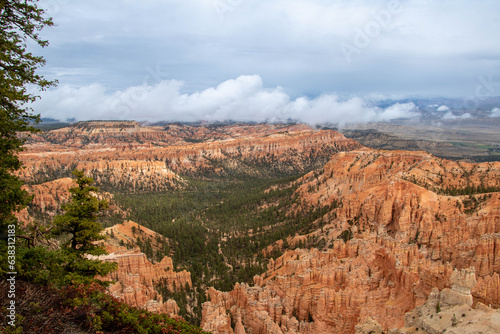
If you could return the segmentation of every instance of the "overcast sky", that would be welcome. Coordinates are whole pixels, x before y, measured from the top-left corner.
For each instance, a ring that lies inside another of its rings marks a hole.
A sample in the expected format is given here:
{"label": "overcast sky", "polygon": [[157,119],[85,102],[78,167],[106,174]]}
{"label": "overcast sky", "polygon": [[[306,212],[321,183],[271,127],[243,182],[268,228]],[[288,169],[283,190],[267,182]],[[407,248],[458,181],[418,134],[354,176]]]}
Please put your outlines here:
{"label": "overcast sky", "polygon": [[42,94],[42,99],[33,107],[44,116],[64,120],[70,118],[80,120],[95,119],[177,120],[182,121],[234,119],[260,121],[292,118],[310,122],[349,122],[389,120],[400,117],[418,117],[419,111],[412,103],[399,103],[383,109],[373,106],[376,99],[415,97],[467,97],[475,99],[500,95],[500,0],[467,1],[461,0],[340,0],[266,0],[42,0],[38,3],[53,17],[55,25],[42,33],[51,44],[43,50],[33,47],[32,51],[45,57],[48,63],[40,72],[50,79],[57,79],[60,86]]}

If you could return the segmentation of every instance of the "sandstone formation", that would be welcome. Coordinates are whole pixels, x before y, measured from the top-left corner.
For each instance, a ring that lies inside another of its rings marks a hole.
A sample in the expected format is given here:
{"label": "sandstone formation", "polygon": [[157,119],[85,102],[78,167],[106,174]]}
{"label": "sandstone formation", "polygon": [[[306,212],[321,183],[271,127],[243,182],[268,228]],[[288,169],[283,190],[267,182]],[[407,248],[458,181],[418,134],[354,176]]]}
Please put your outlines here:
{"label": "sandstone formation", "polygon": [[[253,287],[238,283],[231,292],[209,291],[210,302],[204,304],[203,327],[218,333],[229,333],[228,324],[240,314],[244,326],[248,333],[354,333],[357,324],[376,322],[385,330],[403,327],[406,312],[424,304],[435,287],[443,291],[443,303],[450,298],[449,290],[469,296],[465,304],[480,303],[498,305],[499,288],[500,196],[500,163],[468,164],[438,159],[424,152],[392,152],[363,149],[334,155],[323,169],[304,175],[297,193],[300,203],[296,209],[298,213],[304,207],[330,207],[329,212],[317,221],[318,229],[307,236],[290,238],[290,244],[310,240],[322,241],[323,251],[315,249],[287,251],[284,255],[269,264],[267,273],[255,277]],[[453,271],[473,267],[473,274]],[[456,281],[467,282],[457,286]]]}
{"label": "sandstone formation", "polygon": [[[500,311],[493,309],[479,302],[475,308],[472,308],[472,296],[469,290],[475,286],[475,279],[474,270],[464,270],[460,271],[454,270],[452,277],[452,288],[440,291],[436,288],[433,289],[425,304],[406,314],[405,317],[405,325],[403,328],[390,330],[389,333],[394,334],[425,333],[434,334],[446,332],[456,334],[471,333],[477,333],[492,334],[500,332]],[[356,326],[356,333],[363,333],[362,326]]]}
{"label": "sandstone formation", "polygon": [[165,246],[168,246],[170,242],[167,238],[151,230],[132,221],[123,221],[122,223],[114,225],[105,229],[104,232],[108,237],[104,243],[107,252],[110,253],[123,250],[124,247],[133,248],[139,244],[141,245],[148,244],[150,245],[151,251],[150,257],[154,259],[158,259],[159,261],[163,258],[160,254],[165,251]]}
{"label": "sandstone formation", "polygon": [[[188,286],[192,286],[190,273],[186,271],[175,272],[171,258],[162,256],[164,248],[169,242],[166,238],[151,230],[130,221],[125,222],[106,228],[104,232],[109,237],[104,243],[105,249],[111,254],[101,257],[104,261],[118,262],[118,270],[108,275],[105,279],[116,281],[109,288],[109,292],[114,296],[130,305],[147,309],[151,311],[172,314],[177,314],[179,309],[175,301],[171,300],[164,301],[157,288],[160,284],[172,292]],[[74,179],[64,178],[36,185],[32,185],[24,187],[34,196],[29,208],[20,212],[18,216],[23,223],[31,222],[35,218],[28,213],[35,211],[47,215],[50,220],[56,214],[61,213],[61,205],[69,201],[71,197],[68,189],[75,186]],[[138,243],[151,245],[152,256],[162,258],[160,262],[153,264],[137,247]],[[112,198],[112,194],[104,193],[108,200]]]}
{"label": "sandstone formation", "polygon": [[190,273],[186,271],[178,272],[173,272],[172,258],[166,257],[159,263],[153,264],[146,258],[145,254],[136,249],[131,251],[127,250],[119,251],[100,257],[101,260],[118,263],[118,269],[104,278],[105,279],[115,281],[108,289],[110,294],[130,305],[156,312],[177,314],[179,310],[174,300],[168,300],[165,304],[162,297],[155,288],[158,284],[166,285],[170,291],[174,291],[174,289],[184,287],[187,283],[191,288],[191,280]]}
{"label": "sandstone formation", "polygon": [[[58,210],[57,204],[68,199],[69,180],[64,178],[75,168],[83,169],[104,187],[134,191],[160,191],[189,185],[184,176],[222,175],[232,172],[255,175],[262,173],[294,173],[317,168],[298,180],[291,215],[321,209],[327,213],[314,222],[310,234],[290,236],[287,243],[293,248],[303,244],[307,249],[293,249],[270,261],[266,273],[255,277],[253,285],[236,284],[231,292],[221,292],[211,288],[207,292],[209,299],[203,306],[202,328],[215,333],[366,333],[392,330],[396,333],[459,331],[467,333],[468,323],[495,329],[498,314],[484,305],[499,307],[500,300],[500,162],[473,164],[439,159],[424,152],[384,151],[368,149],[332,130],[315,130],[305,125],[236,124],[191,126],[180,124],[141,125],[135,122],[82,122],[70,127],[34,135],[20,157],[27,167],[19,173],[27,182],[36,199],[33,206],[50,215]],[[119,263],[119,270],[106,278],[118,281],[110,288],[110,292],[128,303],[160,312],[175,313],[178,308],[174,301],[163,301],[156,288],[161,283],[171,291],[191,284],[190,273],[173,271],[172,261],[168,256],[154,264],[136,249],[123,247],[148,240],[157,255],[168,241],[130,221],[105,230],[112,237],[105,246],[112,253],[103,259]],[[438,322],[436,308],[438,300],[442,309]],[[283,241],[275,245],[283,248]],[[28,211],[22,217],[29,219]]]}
{"label": "sandstone formation", "polygon": [[153,263],[147,259],[145,254],[136,247],[130,250],[120,245],[124,239],[131,245],[137,243],[137,240],[145,240],[149,239],[154,249],[159,249],[167,240],[156,233],[131,221],[128,221],[106,229],[105,233],[110,237],[103,243],[110,254],[98,257],[102,260],[118,263],[118,269],[102,279],[115,281],[108,289],[110,294],[130,305],[146,309],[151,311],[178,315],[179,309],[175,301],[170,299],[165,302],[157,289],[160,285],[172,292],[180,290],[187,286],[192,288],[191,275],[188,271],[175,272],[172,259],[166,255],[159,263]]}
{"label": "sandstone formation", "polygon": [[134,122],[82,122],[69,127],[38,134],[29,139],[25,151],[19,156],[27,168],[20,171],[20,177],[31,183],[38,183],[67,176],[75,168],[83,169],[93,176],[98,184],[131,191],[144,190],[163,190],[185,186],[185,180],[178,174],[224,174],[226,170],[234,170],[240,173],[260,173],[258,166],[266,165],[271,172],[300,172],[312,166],[320,167],[335,152],[361,148],[360,144],[332,130],[314,130],[305,125],[272,125],[268,124],[248,125],[202,126],[195,127],[179,124],[171,124],[164,126],[141,126]]}
{"label": "sandstone formation", "polygon": [[[449,263],[454,267],[461,269],[473,266],[483,288],[495,286],[494,274],[500,272],[500,261],[498,244],[500,240],[500,162],[476,164],[460,163],[439,159],[423,152],[396,152],[363,150],[336,154],[316,178],[313,174],[305,176],[306,181],[300,189],[303,205],[328,205],[335,201],[341,203],[334,212],[337,219],[330,219],[328,226],[334,232],[330,237],[342,230],[350,229],[356,237],[374,234],[390,237],[396,243],[420,245],[419,253],[427,259],[445,264]],[[488,303],[499,303],[491,294]]]}
{"label": "sandstone formation", "polygon": [[[24,185],[23,188],[34,197],[28,207],[20,211],[17,215],[18,219],[23,223],[38,221],[49,223],[51,222],[55,215],[63,213],[62,212],[61,206],[71,200],[71,194],[68,189],[76,186],[75,180],[71,178],[62,178],[34,185]],[[120,208],[116,207],[112,201],[113,195],[106,192],[100,192],[98,196],[104,198],[110,202],[110,208],[111,212],[121,212]]]}
{"label": "sandstone formation", "polygon": [[61,204],[69,202],[71,198],[71,195],[69,189],[76,186],[74,179],[68,178],[62,178],[52,181],[37,185],[27,186],[25,188],[29,193],[33,195],[33,200],[31,204],[32,206],[37,208],[41,211],[46,213],[51,212],[57,212],[60,208]]}
{"label": "sandstone formation", "polygon": [[[204,304],[202,328],[218,333],[231,332],[218,324],[229,323],[228,319],[234,319],[237,313],[241,314],[242,322],[248,333],[352,333],[360,318],[371,317],[385,320],[384,325],[403,325],[404,314],[415,307],[416,303],[424,297],[423,288],[419,281],[418,275],[404,272],[396,263],[396,257],[386,254],[383,247],[367,240],[359,240],[345,244],[341,241],[335,243],[334,248],[323,253],[316,249],[310,250],[299,249],[288,251],[281,257],[269,263],[269,270],[264,274],[254,278],[255,286],[251,287],[245,284],[237,284],[232,292],[222,293],[213,289],[209,291],[210,302]],[[415,256],[417,246],[406,249],[405,257]],[[443,267],[443,275],[450,274],[446,272],[449,268]],[[410,291],[414,286],[416,291]]]}
{"label": "sandstone formation", "polygon": [[60,212],[62,204],[70,201],[71,197],[69,190],[70,188],[75,186],[74,181],[70,178],[62,178],[56,180],[35,185],[26,186],[22,187],[29,193],[33,195],[33,199],[29,206],[18,213],[17,216],[20,221],[24,223],[33,222],[35,219],[34,214],[35,212],[43,214],[51,218]]}

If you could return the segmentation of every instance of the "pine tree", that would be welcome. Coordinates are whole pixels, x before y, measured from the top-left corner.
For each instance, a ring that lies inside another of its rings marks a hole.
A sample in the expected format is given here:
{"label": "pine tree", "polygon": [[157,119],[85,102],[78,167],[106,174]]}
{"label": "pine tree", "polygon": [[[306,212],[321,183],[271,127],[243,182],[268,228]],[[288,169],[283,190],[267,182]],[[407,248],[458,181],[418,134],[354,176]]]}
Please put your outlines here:
{"label": "pine tree", "polygon": [[51,20],[43,17],[44,11],[36,6],[35,1],[1,0],[0,5],[0,228],[16,222],[14,212],[21,210],[30,202],[31,198],[27,192],[21,189],[22,181],[13,173],[21,168],[22,164],[17,155],[23,148],[24,140],[19,137],[19,132],[35,132],[34,123],[38,123],[40,119],[39,115],[34,115],[27,104],[34,101],[37,97],[27,91],[26,86],[43,90],[55,84],[55,82],[47,81],[41,76],[36,74],[36,70],[46,62],[43,58],[35,56],[27,51],[27,40],[32,40],[43,48],[49,43],[39,38],[38,32],[45,27],[53,25]]}
{"label": "pine tree", "polygon": [[103,229],[101,223],[97,220],[101,212],[108,207],[108,201],[97,198],[99,189],[93,185],[93,178],[85,176],[82,171],[75,170],[73,173],[76,177],[77,186],[69,189],[73,197],[70,202],[62,206],[64,214],[55,217],[53,224],[49,230],[52,235],[68,241],[63,243],[61,247],[48,247],[41,243],[35,243],[35,239],[32,240],[32,247],[25,247],[19,248],[18,269],[20,276],[27,280],[42,284],[52,284],[58,286],[62,286],[70,283],[75,284],[97,282],[103,284],[96,276],[103,276],[116,269],[116,263],[104,262],[93,256],[107,253],[97,242],[107,237],[101,233]]}
{"label": "pine tree", "polygon": [[77,186],[69,189],[72,195],[72,200],[68,203],[62,206],[65,213],[54,218],[54,235],[67,236],[68,240],[63,244],[60,252],[62,256],[58,258],[63,260],[62,266],[64,270],[63,279],[63,283],[87,283],[95,280],[96,275],[103,276],[116,269],[116,263],[103,262],[88,255],[101,255],[106,253],[103,247],[96,242],[107,238],[102,232],[103,230],[102,224],[97,220],[102,211],[108,208],[109,204],[106,200],[98,198],[99,189],[93,185],[94,181],[91,177],[85,176],[83,171],[76,170],[72,172],[76,177]]}
{"label": "pine tree", "polygon": [[[0,0],[0,237],[0,274],[5,274],[7,265],[7,233],[18,235],[20,229],[15,214],[28,205],[32,197],[22,188],[23,182],[14,174],[23,166],[17,155],[23,150],[24,139],[19,132],[32,133],[37,130],[32,126],[40,121],[40,116],[33,114],[31,110],[27,105],[38,97],[27,91],[27,85],[31,91],[36,89],[43,90],[55,84],[55,82],[48,81],[36,73],[37,69],[45,63],[44,58],[35,56],[27,51],[27,41],[31,40],[43,47],[47,46],[48,42],[41,39],[38,34],[43,28],[53,25],[52,20],[43,17],[44,11],[37,8],[34,0]],[[21,250],[17,248],[16,258]]]}
{"label": "pine tree", "polygon": [[93,178],[85,176],[83,171],[76,170],[72,172],[76,177],[77,187],[70,188],[69,190],[72,195],[72,201],[62,206],[65,213],[54,218],[55,234],[69,234],[71,238],[62,246],[79,252],[94,255],[100,255],[105,253],[101,247],[95,244],[96,241],[103,240],[107,237],[101,233],[103,230],[102,224],[96,220],[102,211],[110,206],[107,201],[98,199],[97,195],[99,191],[97,187],[92,185],[94,182]]}

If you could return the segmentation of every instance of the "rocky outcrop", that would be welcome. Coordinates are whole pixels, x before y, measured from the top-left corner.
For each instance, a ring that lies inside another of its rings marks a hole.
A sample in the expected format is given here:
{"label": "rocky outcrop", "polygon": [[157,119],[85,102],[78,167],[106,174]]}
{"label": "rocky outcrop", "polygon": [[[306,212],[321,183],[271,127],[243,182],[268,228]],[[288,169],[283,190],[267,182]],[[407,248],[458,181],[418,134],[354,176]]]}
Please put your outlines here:
{"label": "rocky outcrop", "polygon": [[70,178],[63,178],[37,185],[27,186],[25,188],[29,193],[33,195],[33,200],[31,203],[32,206],[37,208],[41,211],[46,213],[59,211],[61,204],[69,202],[71,198],[71,195],[69,189],[76,186],[74,180]]}
{"label": "rocky outcrop", "polygon": [[489,275],[484,277],[480,277],[477,279],[477,283],[473,290],[473,293],[475,302],[480,302],[496,309],[500,309],[500,303],[497,301],[500,301],[500,276],[498,272],[496,272],[492,275]]}
{"label": "rocky outcrop", "polygon": [[[36,220],[44,222],[51,222],[55,215],[62,213],[62,205],[68,203],[71,199],[72,196],[69,189],[76,186],[75,180],[70,178],[63,178],[39,184],[31,185],[24,185],[23,188],[34,197],[25,209],[21,210],[17,215],[18,219],[23,223],[32,222]],[[115,206],[112,200],[114,195],[106,192],[100,192],[98,196],[111,202],[110,209],[113,212],[121,212],[121,210]]]}
{"label": "rocky outcrop", "polygon": [[384,331],[381,325],[376,321],[372,318],[367,318],[364,322],[357,325],[356,324],[355,333],[358,334],[384,334]]}
{"label": "rocky outcrop", "polygon": [[299,191],[303,206],[312,205],[335,205],[339,207],[323,218],[330,221],[327,227],[333,231],[326,237],[333,238],[341,231],[350,230],[355,237],[365,237],[373,234],[390,237],[396,244],[416,244],[420,246],[419,252],[424,258],[461,269],[473,266],[480,282],[472,293],[479,298],[486,295],[484,290],[488,291],[489,298],[481,300],[488,303],[499,304],[498,293],[491,290],[496,286],[495,274],[500,272],[500,192],[500,163],[467,164],[438,159],[424,152],[397,152],[363,150],[336,154],[321,172],[307,174]]}
{"label": "rocky outcrop", "polygon": [[[115,281],[109,288],[110,294],[131,305],[147,309],[151,311],[173,314],[177,314],[179,309],[175,301],[171,300],[164,301],[157,288],[160,285],[172,292],[192,285],[190,273],[186,271],[175,272],[171,258],[162,256],[165,246],[169,243],[167,239],[153,231],[130,221],[126,221],[105,229],[104,233],[109,236],[104,243],[105,248],[111,254],[101,257],[102,260],[118,263],[118,269],[103,279]],[[61,205],[69,201],[71,197],[69,189],[75,186],[74,179],[64,178],[37,185],[32,185],[24,187],[35,196],[29,208],[20,212],[19,219],[25,223],[33,220],[33,216],[28,213],[35,211],[46,215],[50,218],[61,212]],[[153,257],[162,259],[157,263],[153,263],[136,247],[138,243],[149,244]],[[109,199],[113,198],[111,194],[105,193],[101,195]]]}
{"label": "rocky outcrop", "polygon": [[[338,242],[330,251],[306,250],[289,251],[275,261],[270,262],[268,271],[263,275],[254,277],[255,285],[237,284],[231,292],[220,292],[211,288],[208,293],[211,300],[203,305],[203,318],[202,327],[215,333],[233,333],[231,325],[240,313],[243,327],[251,333],[381,333],[393,328],[403,328],[401,333],[407,333],[403,327],[428,328],[423,325],[409,322],[410,317],[421,318],[430,309],[435,309],[438,300],[442,309],[457,312],[455,306],[471,308],[473,303],[471,291],[476,285],[475,269],[452,270],[451,266],[439,266],[431,262],[423,269],[427,262],[416,251],[416,245],[403,249],[394,249],[398,256],[386,253],[382,242],[378,241],[379,248],[373,246],[377,241],[357,240],[346,243]],[[432,288],[429,272],[439,277],[435,280],[446,286],[439,294],[437,287]],[[473,314],[468,320],[475,319],[474,323],[483,322]],[[448,326],[453,313],[450,314],[444,323]],[[404,264],[399,260],[417,257]],[[439,333],[442,331],[427,331],[427,333]],[[415,309],[411,315],[406,313]],[[425,293],[430,287],[431,293]]]}
{"label": "rocky outcrop", "polygon": [[[356,324],[362,319],[372,317],[384,322],[384,326],[398,325],[402,326],[404,313],[414,308],[423,296],[422,288],[418,275],[406,272],[398,265],[395,257],[386,253],[382,246],[366,240],[357,240],[345,244],[341,241],[336,243],[332,250],[321,252],[317,249],[288,251],[275,261],[271,261],[265,274],[255,277],[255,286],[251,287],[245,284],[237,284],[232,292],[224,293],[211,289],[209,293],[210,301],[203,305],[203,328],[218,333],[228,333],[226,326],[228,319],[235,319],[240,313],[243,326],[251,333],[352,333]],[[415,254],[416,245],[405,250],[405,257]]]}
{"label": "rocky outcrop", "polygon": [[105,229],[104,232],[108,238],[103,242],[107,252],[111,253],[124,250],[125,246],[128,249],[136,247],[138,245],[142,245],[149,244],[150,252],[149,256],[151,259],[160,261],[164,257],[160,254],[165,254],[165,250],[170,243],[168,239],[161,235],[151,230],[132,221],[123,221],[122,223],[114,225]]}
{"label": "rocky outcrop", "polygon": [[75,186],[74,181],[70,178],[64,178],[36,185],[24,186],[22,187],[32,195],[33,195],[33,199],[29,206],[18,213],[17,216],[20,221],[24,223],[33,222],[35,219],[35,212],[43,214],[51,218],[61,212],[61,205],[70,201],[71,197],[69,190],[70,188]]}
{"label": "rocky outcrop", "polygon": [[[289,238],[289,243],[297,245],[297,240],[322,240],[325,246],[322,251],[316,249],[287,251],[284,255],[270,262],[266,273],[254,278],[255,286],[237,284],[232,291],[223,293],[212,289],[209,293],[210,301],[205,304],[202,325],[218,333],[231,332],[227,329],[228,319],[234,320],[240,313],[244,328],[251,333],[354,333],[358,324],[361,332],[370,328],[371,324],[378,324],[374,330],[404,327],[405,313],[424,304],[435,288],[441,290],[441,303],[448,305],[459,303],[470,305],[480,302],[494,305],[498,303],[498,275],[500,219],[500,194],[496,192],[500,185],[500,163],[478,164],[459,163],[438,159],[424,152],[392,152],[363,149],[334,155],[324,168],[304,176],[296,193],[300,203],[296,207],[296,213],[308,207],[329,207],[328,213],[315,223],[322,227],[306,236]],[[469,271],[459,271],[470,267],[474,268]]]}
{"label": "rocky outcrop", "polygon": [[165,256],[157,263],[152,262],[136,247],[128,249],[122,245],[130,247],[138,242],[149,243],[154,254],[159,254],[165,244],[168,240],[155,232],[137,224],[131,221],[126,222],[106,228],[104,232],[108,237],[103,244],[109,254],[100,256],[101,261],[116,262],[118,266],[117,270],[107,275],[103,280],[115,281],[108,288],[109,293],[127,304],[159,313],[178,314],[179,308],[174,300],[170,299],[164,302],[163,298],[158,289],[160,286],[173,292],[192,287],[191,274],[184,270],[180,272],[174,271],[172,258]]}
{"label": "rocky outcrop", "polygon": [[172,124],[165,126],[141,126],[132,122],[87,122],[70,127],[39,134],[30,139],[25,150],[20,157],[26,167],[19,175],[29,183],[38,183],[66,176],[75,168],[83,169],[95,179],[98,184],[130,190],[163,190],[185,186],[185,182],[178,174],[222,174],[232,170],[250,174],[261,173],[259,166],[266,165],[270,172],[300,172],[312,167],[320,167],[336,152],[361,148],[360,144],[332,130],[314,130],[305,125],[272,125],[268,124],[250,125],[205,126],[193,127],[180,124]]}
{"label": "rocky outcrop", "polygon": [[[423,333],[436,334],[445,332],[458,334],[467,333],[500,333],[500,311],[492,309],[479,302],[476,307],[472,309],[472,296],[469,291],[474,287],[476,282],[474,270],[466,270],[459,271],[454,270],[452,277],[452,288],[440,291],[436,288],[433,289],[425,304],[406,314],[405,317],[405,325],[403,328],[390,330],[389,333],[394,334]],[[356,334],[364,333],[362,326],[356,326]]]}
{"label": "rocky outcrop", "polygon": [[[218,333],[346,333],[374,331],[413,325],[405,313],[417,309],[414,321],[426,316],[439,300],[441,308],[468,307],[486,311],[482,304],[499,306],[500,300],[500,163],[473,164],[443,160],[423,152],[385,151],[367,149],[332,130],[314,130],[304,125],[202,125],[194,127],[180,124],[145,126],[132,122],[95,122],[82,124],[34,136],[20,156],[27,168],[20,172],[25,179],[41,189],[37,206],[52,209],[51,203],[65,198],[52,195],[65,187],[65,181],[52,181],[68,174],[74,168],[83,169],[101,185],[132,190],[164,190],[188,185],[180,175],[222,175],[235,170],[239,173],[259,175],[264,165],[269,173],[296,173],[315,167],[320,167],[298,180],[293,212],[300,213],[309,208],[323,208],[326,214],[314,223],[315,230],[307,235],[290,237],[287,244],[296,247],[299,240],[306,246],[311,239],[322,249],[295,249],[270,262],[266,273],[255,277],[253,286],[237,283],[232,291],[224,292],[208,289],[209,301],[203,305],[202,328]],[[107,230],[108,234],[116,236],[116,242],[107,246],[112,253],[105,260],[119,262],[119,270],[107,278],[122,282],[112,286],[110,292],[134,305],[164,312],[177,310],[173,301],[163,301],[154,286],[163,283],[171,291],[190,283],[188,272],[175,273],[168,257],[156,263],[150,262],[142,252],[121,249],[120,241],[126,244],[134,240],[152,240],[156,237],[130,222]],[[440,328],[430,320],[429,325],[419,322],[420,329]],[[55,183],[38,184],[48,179]],[[163,241],[152,247],[159,249]]]}
{"label": "rocky outcrop", "polygon": [[146,256],[138,250],[123,250],[99,257],[101,260],[118,263],[118,269],[114,272],[106,276],[104,280],[116,281],[108,288],[110,294],[130,305],[147,309],[154,312],[171,313],[177,314],[178,308],[174,300],[163,303],[163,298],[158,292],[155,287],[161,284],[168,287],[170,291],[183,288],[187,285],[191,287],[191,280],[190,273],[186,271],[178,272],[174,272],[172,260],[170,257],[164,257],[161,262],[154,264],[147,260]]}

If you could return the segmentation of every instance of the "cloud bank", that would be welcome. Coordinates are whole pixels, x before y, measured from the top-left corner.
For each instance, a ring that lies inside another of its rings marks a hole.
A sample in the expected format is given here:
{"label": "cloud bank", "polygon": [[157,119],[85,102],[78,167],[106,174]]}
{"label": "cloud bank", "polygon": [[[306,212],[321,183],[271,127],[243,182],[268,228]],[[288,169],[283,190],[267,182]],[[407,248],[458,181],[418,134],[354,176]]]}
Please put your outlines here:
{"label": "cloud bank", "polygon": [[101,119],[114,119],[118,120],[131,119],[142,121],[218,121],[231,120],[238,121],[273,122],[294,120],[311,124],[328,123],[340,124],[379,121],[387,121],[400,118],[413,118],[419,116],[418,108],[412,103],[397,103],[386,108],[381,108],[371,105],[360,97],[341,98],[335,94],[326,94],[312,99],[305,97],[292,98],[280,87],[269,89],[265,88],[259,75],[243,75],[233,79],[225,81],[216,86],[191,93],[182,93],[183,83],[175,80],[164,80],[155,85],[146,85],[136,86],[110,93],[102,85],[96,84],[80,87],[73,87],[64,85],[41,94],[42,98],[33,104],[34,110],[43,116],[61,120],[74,119],[78,120]]}

